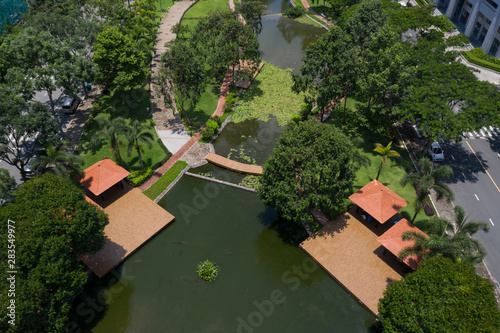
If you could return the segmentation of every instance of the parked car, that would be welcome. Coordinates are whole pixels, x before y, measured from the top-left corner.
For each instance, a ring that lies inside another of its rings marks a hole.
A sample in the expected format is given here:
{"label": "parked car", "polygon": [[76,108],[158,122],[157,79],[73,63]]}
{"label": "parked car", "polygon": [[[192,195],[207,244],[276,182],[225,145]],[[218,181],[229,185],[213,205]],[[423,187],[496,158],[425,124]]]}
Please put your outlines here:
{"label": "parked car", "polygon": [[62,104],[62,112],[69,114],[74,114],[79,105],[80,102],[79,99],[77,99],[70,97],[66,97]]}
{"label": "parked car", "polygon": [[444,152],[437,141],[433,141],[428,149],[428,153],[431,158],[431,160],[435,162],[442,161],[444,160]]}

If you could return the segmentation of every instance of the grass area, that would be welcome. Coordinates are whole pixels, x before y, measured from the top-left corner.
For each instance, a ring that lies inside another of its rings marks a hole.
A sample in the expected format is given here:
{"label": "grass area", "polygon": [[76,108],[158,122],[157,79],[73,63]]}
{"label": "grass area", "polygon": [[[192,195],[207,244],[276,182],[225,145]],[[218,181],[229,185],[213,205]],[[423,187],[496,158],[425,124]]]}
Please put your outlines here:
{"label": "grass area", "polygon": [[[225,10],[229,10],[228,0],[200,0],[191,7],[191,8],[187,10],[182,19],[181,25],[188,28],[190,32],[193,31],[198,22],[199,19],[208,15],[209,12],[218,9]],[[185,37],[190,38],[190,33],[187,33]]]}
{"label": "grass area", "polygon": [[[182,113],[183,122],[185,126],[191,134],[195,133],[212,115],[214,112],[216,110],[219,98],[219,94],[214,93],[212,89],[215,89],[214,85],[207,85],[205,92],[202,94],[197,102],[193,107],[190,100],[184,102],[185,109]],[[176,104],[178,109],[180,109],[180,104],[177,92],[176,93]]]}
{"label": "grass area", "polygon": [[143,192],[147,196],[152,200],[156,199],[166,188],[180,173],[188,164],[183,161],[177,161],[168,171],[153,184],[150,188]]}
{"label": "grass area", "polygon": [[[317,19],[310,16],[313,16],[309,14],[305,14],[301,16],[293,19],[301,23],[316,26],[314,27],[324,28],[325,24],[321,25]],[[283,16],[283,14],[276,14],[279,16]]]}
{"label": "grass area", "polygon": [[291,90],[292,82],[292,76],[289,70],[283,70],[268,63],[266,63],[249,88],[243,92],[240,98],[239,103],[232,115],[231,121],[238,123],[248,119],[256,119],[264,121],[268,121],[271,115],[276,116],[280,126],[287,124],[292,116],[300,113],[300,108],[303,103],[304,98],[304,94],[296,94]]}
{"label": "grass area", "polygon": [[470,51],[466,51],[462,52],[462,54],[466,60],[477,65],[490,69],[497,72],[500,72],[500,60],[496,58],[487,55],[483,53],[484,52],[480,49],[477,48]]}
{"label": "grass area", "polygon": [[155,22],[159,25],[162,19],[165,12],[173,6],[173,0],[158,0],[160,1],[155,1],[155,8],[156,6],[155,14]]}
{"label": "grass area", "polygon": [[[159,139],[149,117],[148,113],[146,108],[150,107],[150,97],[147,89],[142,88],[138,88],[126,93],[118,92],[108,95],[102,95],[97,102],[100,106],[100,111],[97,116],[109,118],[124,117],[127,124],[136,119],[148,126],[148,131],[153,135],[154,139],[150,150],[144,143],[142,155],[145,167],[150,167],[154,170],[163,164],[170,156],[158,142]],[[108,157],[117,162],[109,148],[109,140],[104,140],[96,147],[92,146],[91,141],[98,131],[98,124],[94,121],[87,130],[85,130],[78,144],[78,151],[80,156],[84,161],[84,169],[104,158]],[[127,141],[123,135],[117,136],[122,143],[120,152],[126,168],[130,171],[140,169],[140,162],[136,151],[132,150],[131,156],[127,156],[127,151],[126,147]]]}
{"label": "grass area", "polygon": [[[306,14],[307,16],[311,18],[315,21],[324,25],[326,24],[321,20],[310,14]],[[295,5],[300,7],[305,8],[301,2],[300,0],[291,0],[293,1]],[[322,13],[318,11],[311,6],[311,2],[309,1],[308,0],[309,5],[318,13]],[[303,17],[304,22],[301,23],[304,23],[311,24],[304,21],[306,20],[309,20],[310,22],[310,19]],[[325,15],[330,22],[335,22],[328,17],[329,16],[325,14]]]}

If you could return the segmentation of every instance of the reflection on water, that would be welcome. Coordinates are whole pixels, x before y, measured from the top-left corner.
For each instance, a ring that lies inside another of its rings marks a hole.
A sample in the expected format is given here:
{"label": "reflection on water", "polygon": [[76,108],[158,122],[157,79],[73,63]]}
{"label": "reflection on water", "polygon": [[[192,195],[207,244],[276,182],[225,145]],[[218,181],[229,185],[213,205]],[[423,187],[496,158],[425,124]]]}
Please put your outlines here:
{"label": "reflection on water", "polygon": [[293,7],[290,2],[289,0],[260,0],[259,2],[266,6],[266,14],[277,14],[285,12],[286,9]]}
{"label": "reflection on water", "polygon": [[313,42],[317,41],[320,36],[326,32],[325,29],[306,24],[301,23],[287,17],[281,16],[274,15],[270,16],[266,16],[262,18],[262,31],[258,37],[260,45],[261,54],[264,61],[271,63],[283,69],[291,68],[297,73],[302,63],[302,57],[308,45]]}

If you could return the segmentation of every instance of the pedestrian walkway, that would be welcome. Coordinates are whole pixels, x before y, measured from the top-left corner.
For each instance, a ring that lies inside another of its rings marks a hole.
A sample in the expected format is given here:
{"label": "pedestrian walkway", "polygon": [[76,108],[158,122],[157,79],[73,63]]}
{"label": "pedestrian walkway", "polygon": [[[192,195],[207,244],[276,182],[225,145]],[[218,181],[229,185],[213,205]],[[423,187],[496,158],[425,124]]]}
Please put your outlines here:
{"label": "pedestrian walkway", "polygon": [[204,158],[211,163],[229,170],[234,171],[241,173],[256,175],[261,175],[263,171],[262,166],[247,164],[234,161],[214,153],[210,153]]}
{"label": "pedestrian walkway", "polygon": [[313,15],[317,18],[324,22],[327,26],[333,26],[334,24],[326,19],[326,18],[320,15],[311,8],[308,3],[307,0],[301,0],[302,5],[304,6],[309,13]]}
{"label": "pedestrian walkway", "polygon": [[[155,49],[155,54],[152,61],[151,68],[152,76],[150,88],[152,110],[152,114],[158,136],[169,151],[175,154],[191,139],[191,137],[184,126],[177,110],[174,101],[170,107],[164,105],[164,96],[160,94],[157,85],[156,78],[159,72],[161,56],[169,48],[166,44],[176,39],[176,35],[171,31],[174,26],[181,21],[184,14],[195,2],[193,1],[177,1],[166,13],[159,27],[156,40]],[[170,89],[171,100],[175,101],[173,89]]]}

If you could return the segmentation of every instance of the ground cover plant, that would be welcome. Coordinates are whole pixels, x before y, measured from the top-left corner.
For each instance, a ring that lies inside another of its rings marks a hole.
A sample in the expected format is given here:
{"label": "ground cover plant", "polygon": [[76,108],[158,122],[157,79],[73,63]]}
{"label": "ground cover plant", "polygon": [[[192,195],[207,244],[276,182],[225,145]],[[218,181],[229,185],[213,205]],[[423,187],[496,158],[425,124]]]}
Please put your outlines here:
{"label": "ground cover plant", "polygon": [[220,270],[219,266],[218,266],[213,262],[207,259],[197,265],[197,273],[200,278],[207,282],[212,282],[218,277]]}
{"label": "ground cover plant", "polygon": [[152,200],[155,200],[166,188],[171,183],[175,180],[182,170],[186,169],[187,163],[183,161],[177,161],[173,166],[150,187],[146,191],[142,192]]}
{"label": "ground cover plant", "polygon": [[300,113],[300,108],[303,103],[304,94],[297,94],[291,91],[292,81],[291,70],[283,70],[266,62],[261,70],[249,88],[242,93],[238,105],[232,115],[231,121],[238,123],[248,119],[255,119],[263,121],[268,121],[271,115],[276,116],[280,126],[286,125],[292,116]]}

